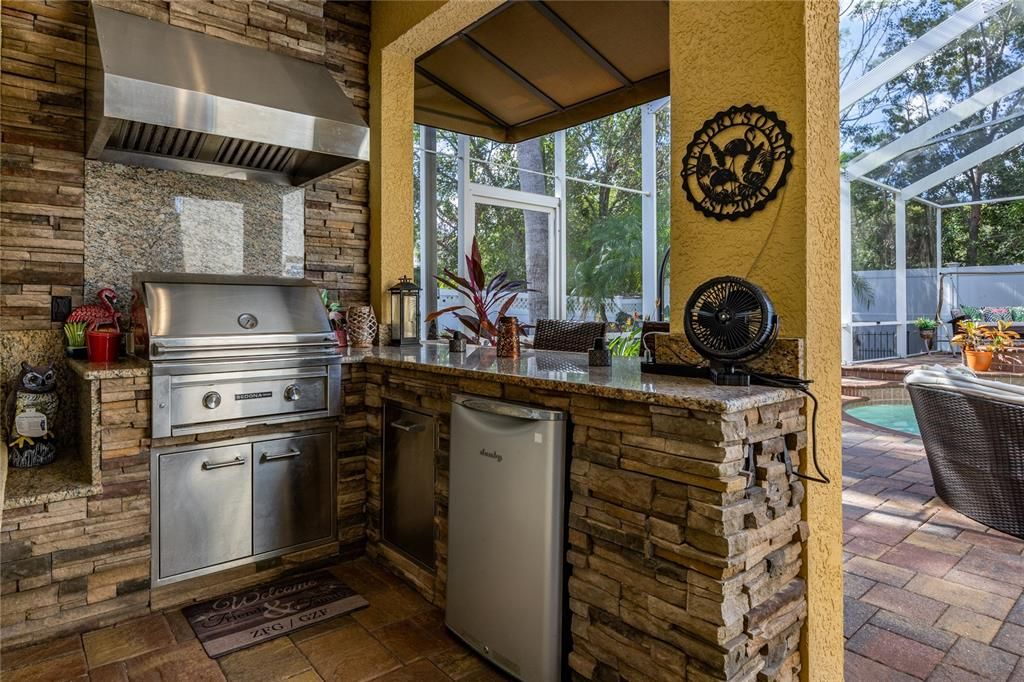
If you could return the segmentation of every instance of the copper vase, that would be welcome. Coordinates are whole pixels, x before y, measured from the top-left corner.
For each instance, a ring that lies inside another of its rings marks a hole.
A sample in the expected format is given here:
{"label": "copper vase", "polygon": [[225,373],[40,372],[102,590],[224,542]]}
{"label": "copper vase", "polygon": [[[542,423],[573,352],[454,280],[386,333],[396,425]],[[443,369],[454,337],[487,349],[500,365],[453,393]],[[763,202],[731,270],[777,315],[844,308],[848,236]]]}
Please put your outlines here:
{"label": "copper vase", "polygon": [[498,336],[496,344],[496,355],[500,358],[516,358],[520,357],[520,329],[518,318],[514,316],[501,316],[498,321]]}

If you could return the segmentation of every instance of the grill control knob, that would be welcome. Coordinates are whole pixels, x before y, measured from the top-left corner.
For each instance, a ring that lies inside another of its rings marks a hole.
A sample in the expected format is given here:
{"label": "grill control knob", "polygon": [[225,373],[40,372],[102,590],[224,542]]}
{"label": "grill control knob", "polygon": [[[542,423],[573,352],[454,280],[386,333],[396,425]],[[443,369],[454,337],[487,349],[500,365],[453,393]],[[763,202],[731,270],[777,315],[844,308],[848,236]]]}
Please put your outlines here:
{"label": "grill control knob", "polygon": [[221,398],[220,394],[214,391],[212,391],[205,394],[202,399],[203,406],[209,409],[216,409],[221,403]]}
{"label": "grill control knob", "polygon": [[301,397],[301,388],[297,385],[293,384],[286,387],[284,391],[284,398],[286,401],[293,402],[299,400]]}

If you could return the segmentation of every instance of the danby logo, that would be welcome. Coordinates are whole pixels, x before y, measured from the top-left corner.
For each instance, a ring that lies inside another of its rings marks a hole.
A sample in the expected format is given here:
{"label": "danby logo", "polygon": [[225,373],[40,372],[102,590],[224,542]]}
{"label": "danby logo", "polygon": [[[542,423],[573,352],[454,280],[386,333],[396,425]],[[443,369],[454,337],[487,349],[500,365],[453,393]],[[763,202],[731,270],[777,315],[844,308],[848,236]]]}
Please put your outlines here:
{"label": "danby logo", "polygon": [[495,451],[489,451],[482,448],[479,453],[480,455],[488,458],[493,459],[500,463],[503,459],[502,455],[499,454]]}

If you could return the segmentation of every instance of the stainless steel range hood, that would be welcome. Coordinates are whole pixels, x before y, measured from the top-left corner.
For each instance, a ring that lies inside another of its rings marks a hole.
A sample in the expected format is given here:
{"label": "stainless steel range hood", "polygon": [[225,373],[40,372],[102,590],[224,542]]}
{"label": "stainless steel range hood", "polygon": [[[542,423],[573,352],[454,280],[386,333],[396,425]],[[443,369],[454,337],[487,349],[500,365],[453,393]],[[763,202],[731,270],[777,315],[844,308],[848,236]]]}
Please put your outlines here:
{"label": "stainless steel range hood", "polygon": [[86,152],[87,158],[240,179],[301,186],[369,159],[369,131],[363,119],[324,66],[250,47],[91,4],[88,50]]}

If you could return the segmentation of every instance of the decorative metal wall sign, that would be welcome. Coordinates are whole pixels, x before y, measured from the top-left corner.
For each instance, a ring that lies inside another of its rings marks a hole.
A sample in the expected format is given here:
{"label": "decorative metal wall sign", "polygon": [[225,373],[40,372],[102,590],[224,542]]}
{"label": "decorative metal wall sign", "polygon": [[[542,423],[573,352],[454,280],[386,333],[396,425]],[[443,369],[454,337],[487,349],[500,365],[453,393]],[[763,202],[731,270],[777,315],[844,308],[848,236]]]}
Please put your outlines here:
{"label": "decorative metal wall sign", "polygon": [[683,187],[690,201],[707,216],[720,220],[737,220],[763,208],[785,183],[786,177],[792,166],[791,159],[793,152],[790,133],[775,113],[758,106],[748,104],[723,111],[707,120],[688,145],[682,166]]}

